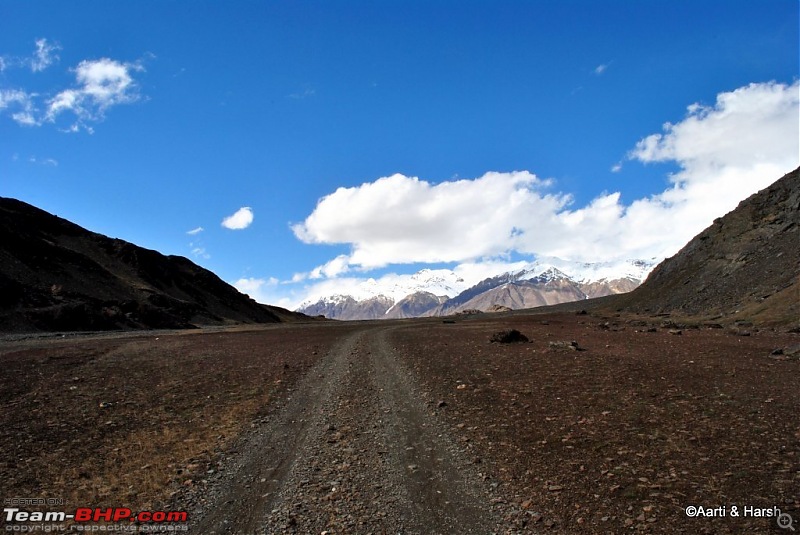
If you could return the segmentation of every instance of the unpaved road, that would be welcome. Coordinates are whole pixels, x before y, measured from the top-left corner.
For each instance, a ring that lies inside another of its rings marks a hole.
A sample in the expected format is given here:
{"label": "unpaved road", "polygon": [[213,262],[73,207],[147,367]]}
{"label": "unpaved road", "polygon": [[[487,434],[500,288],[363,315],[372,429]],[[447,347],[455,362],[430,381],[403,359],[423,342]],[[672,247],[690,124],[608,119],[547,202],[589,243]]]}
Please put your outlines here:
{"label": "unpaved road", "polygon": [[496,491],[454,441],[436,412],[447,409],[435,399],[427,398],[396,356],[386,337],[389,328],[372,328],[346,333],[283,401],[242,441],[220,476],[215,478],[192,512],[192,532],[205,534],[258,533],[490,533],[499,531],[500,504],[505,501],[492,496]]}

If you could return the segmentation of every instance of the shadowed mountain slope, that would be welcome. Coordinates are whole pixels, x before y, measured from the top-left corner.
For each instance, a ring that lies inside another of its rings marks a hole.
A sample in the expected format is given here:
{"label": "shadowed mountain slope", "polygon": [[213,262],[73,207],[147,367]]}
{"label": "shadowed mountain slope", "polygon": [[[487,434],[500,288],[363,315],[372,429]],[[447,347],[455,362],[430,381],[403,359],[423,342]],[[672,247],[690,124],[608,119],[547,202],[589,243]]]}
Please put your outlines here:
{"label": "shadowed mountain slope", "polygon": [[798,323],[800,317],[800,187],[799,168],[782,177],[770,186],[741,202],[735,210],[716,220],[675,255],[659,264],[642,285],[631,293],[614,299],[615,307],[643,313],[673,313],[682,315],[733,320],[745,320],[777,324]]}
{"label": "shadowed mountain slope", "polygon": [[0,198],[0,331],[11,332],[40,331],[65,331],[158,328],[184,328],[202,324],[215,325],[242,323],[272,323],[304,316],[277,308],[258,304],[207,270],[182,257],[165,255],[130,243],[91,232],[75,224],[15,199]]}

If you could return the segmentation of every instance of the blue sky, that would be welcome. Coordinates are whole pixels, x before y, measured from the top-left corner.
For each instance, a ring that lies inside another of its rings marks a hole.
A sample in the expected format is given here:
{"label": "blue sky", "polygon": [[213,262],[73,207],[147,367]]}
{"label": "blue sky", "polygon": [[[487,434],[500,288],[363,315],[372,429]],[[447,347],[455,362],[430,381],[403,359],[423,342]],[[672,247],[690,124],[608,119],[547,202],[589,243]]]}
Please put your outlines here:
{"label": "blue sky", "polygon": [[[290,306],[313,294],[319,284],[408,273],[426,266],[453,267],[548,255],[581,260],[667,256],[737,202],[798,165],[798,2],[695,1],[588,1],[182,2],[2,2],[0,16],[0,194],[23,200],[96,231],[169,254],[187,256],[262,300]],[[223,226],[223,219],[238,213],[237,224]]]}

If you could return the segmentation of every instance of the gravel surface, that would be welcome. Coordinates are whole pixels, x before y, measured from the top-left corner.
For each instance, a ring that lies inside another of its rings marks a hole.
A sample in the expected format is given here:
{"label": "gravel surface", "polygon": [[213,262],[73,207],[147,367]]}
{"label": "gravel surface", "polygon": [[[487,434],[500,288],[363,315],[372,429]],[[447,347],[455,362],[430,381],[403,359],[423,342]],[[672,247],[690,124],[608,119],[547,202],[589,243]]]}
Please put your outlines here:
{"label": "gravel surface", "polygon": [[501,531],[500,509],[507,501],[497,496],[498,487],[480,472],[480,468],[451,437],[446,424],[437,413],[447,407],[421,391],[413,376],[398,362],[386,338],[387,329],[372,328],[345,335],[280,404],[241,440],[216,479],[209,480],[208,490],[179,497],[192,511],[194,533],[489,533]]}

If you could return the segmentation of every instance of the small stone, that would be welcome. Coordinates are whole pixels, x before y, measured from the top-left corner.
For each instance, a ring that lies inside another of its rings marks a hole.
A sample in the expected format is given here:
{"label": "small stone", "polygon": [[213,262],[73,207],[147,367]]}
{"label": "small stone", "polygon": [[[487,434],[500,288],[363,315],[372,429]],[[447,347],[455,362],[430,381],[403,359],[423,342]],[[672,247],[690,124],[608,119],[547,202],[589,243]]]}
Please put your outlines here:
{"label": "small stone", "polygon": [[583,350],[576,341],[550,341],[549,344],[549,348],[552,350],[582,351]]}

